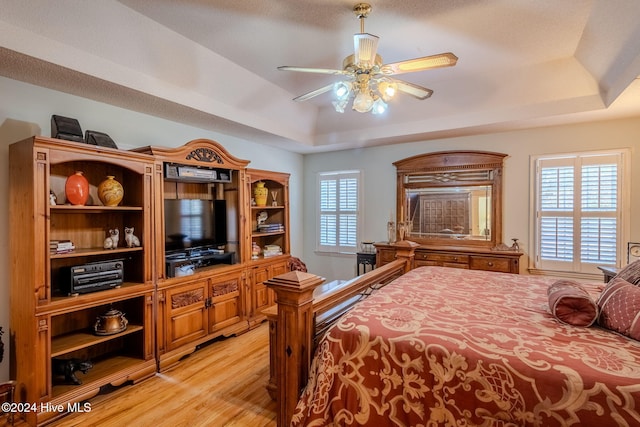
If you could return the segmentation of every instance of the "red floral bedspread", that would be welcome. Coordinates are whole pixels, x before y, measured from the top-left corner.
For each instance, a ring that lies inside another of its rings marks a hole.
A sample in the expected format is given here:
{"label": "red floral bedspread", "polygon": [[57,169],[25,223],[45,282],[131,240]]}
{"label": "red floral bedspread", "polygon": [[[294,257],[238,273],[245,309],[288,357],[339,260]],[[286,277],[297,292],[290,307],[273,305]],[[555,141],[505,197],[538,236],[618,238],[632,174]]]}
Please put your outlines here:
{"label": "red floral bedspread", "polygon": [[[311,378],[297,406],[292,425],[321,426],[369,425],[428,426],[640,426],[640,343],[597,327],[583,328],[560,324],[548,312],[547,288],[554,280],[539,277],[435,267],[423,267],[409,272],[355,307],[329,330],[318,346],[311,369]],[[597,294],[599,286],[593,285],[591,291]]]}

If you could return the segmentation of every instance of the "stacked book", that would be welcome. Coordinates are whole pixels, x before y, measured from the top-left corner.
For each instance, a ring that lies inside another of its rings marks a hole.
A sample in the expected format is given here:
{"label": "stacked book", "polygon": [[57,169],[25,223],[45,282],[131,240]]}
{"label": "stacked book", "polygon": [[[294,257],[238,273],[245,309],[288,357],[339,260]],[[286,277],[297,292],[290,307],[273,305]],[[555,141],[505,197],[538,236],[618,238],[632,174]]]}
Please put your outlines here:
{"label": "stacked book", "polygon": [[263,249],[263,257],[267,258],[273,256],[282,255],[282,250],[280,246],[278,245],[266,245]]}
{"label": "stacked book", "polygon": [[284,226],[283,224],[279,224],[275,223],[277,224],[262,224],[258,225],[258,231],[266,233],[267,232],[284,232]]}
{"label": "stacked book", "polygon": [[75,245],[69,240],[50,240],[50,254],[60,254],[72,252],[75,248]]}

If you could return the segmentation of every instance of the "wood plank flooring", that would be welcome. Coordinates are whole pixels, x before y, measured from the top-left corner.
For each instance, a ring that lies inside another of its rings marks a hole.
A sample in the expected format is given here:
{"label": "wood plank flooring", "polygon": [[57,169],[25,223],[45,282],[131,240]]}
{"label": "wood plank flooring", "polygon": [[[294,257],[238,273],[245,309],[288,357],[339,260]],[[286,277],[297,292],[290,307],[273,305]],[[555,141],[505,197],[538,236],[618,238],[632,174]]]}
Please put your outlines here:
{"label": "wood plank flooring", "polygon": [[71,414],[51,424],[56,427],[93,426],[107,427],[136,426],[170,427],[190,426],[209,426],[213,427],[232,426],[245,427],[276,426],[276,403],[271,400],[265,388],[269,378],[268,325],[264,323],[258,327],[242,335],[213,342],[184,359],[174,368],[135,385],[122,387],[110,393],[97,396],[91,400],[91,412]]}

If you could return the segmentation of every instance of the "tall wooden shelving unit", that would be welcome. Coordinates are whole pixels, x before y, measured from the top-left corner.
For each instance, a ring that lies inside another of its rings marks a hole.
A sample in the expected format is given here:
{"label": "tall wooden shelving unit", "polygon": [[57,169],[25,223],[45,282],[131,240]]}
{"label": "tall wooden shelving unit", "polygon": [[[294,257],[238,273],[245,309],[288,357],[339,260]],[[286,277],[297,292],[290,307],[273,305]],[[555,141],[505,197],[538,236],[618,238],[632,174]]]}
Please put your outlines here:
{"label": "tall wooden shelving unit", "polygon": [[[43,423],[64,414],[56,411],[40,411],[41,404],[62,405],[77,403],[95,395],[105,386],[137,381],[154,374],[156,367],[154,348],[154,287],[152,269],[152,243],[151,222],[152,214],[153,158],[146,155],[41,137],[35,137],[10,145],[10,151],[11,330],[13,341],[12,375],[18,382],[20,401],[38,405],[36,410],[23,413],[28,424],[34,425]],[[124,282],[116,288],[70,296],[68,269],[72,266],[116,260],[124,265]],[[91,197],[84,207],[66,204],[64,187],[66,178],[76,171],[83,171],[91,187]],[[77,373],[82,385],[69,384],[52,372],[52,359],[71,359],[92,360],[93,366],[86,374]],[[124,187],[124,200],[116,207],[103,206],[97,197],[96,186],[109,175],[113,175]],[[97,335],[95,329],[96,319],[111,309],[124,312],[129,324],[123,332],[108,335]],[[50,240],[72,240],[76,247],[72,252],[61,254],[50,253]],[[118,248],[106,250],[103,245],[108,229],[119,228],[121,236]],[[124,246],[124,227],[133,227],[142,244],[130,249]],[[50,204],[50,191],[57,197],[57,205]]]}
{"label": "tall wooden shelving unit", "polygon": [[[275,303],[275,297],[272,291],[267,288],[264,282],[278,275],[285,273],[288,269],[288,261],[290,257],[289,238],[289,174],[285,173],[253,169],[247,169],[247,194],[249,198],[246,203],[250,216],[247,221],[247,243],[245,247],[245,257],[248,261],[248,289],[249,287],[247,306],[250,307],[249,318],[250,326],[258,324],[267,318],[261,312]],[[266,206],[257,206],[253,194],[258,182],[263,183],[268,190]],[[264,249],[270,246],[281,248],[281,255],[276,255]],[[267,227],[261,230],[258,224],[260,215],[265,216],[264,223]],[[260,252],[256,257],[251,250],[254,244],[260,248]]]}

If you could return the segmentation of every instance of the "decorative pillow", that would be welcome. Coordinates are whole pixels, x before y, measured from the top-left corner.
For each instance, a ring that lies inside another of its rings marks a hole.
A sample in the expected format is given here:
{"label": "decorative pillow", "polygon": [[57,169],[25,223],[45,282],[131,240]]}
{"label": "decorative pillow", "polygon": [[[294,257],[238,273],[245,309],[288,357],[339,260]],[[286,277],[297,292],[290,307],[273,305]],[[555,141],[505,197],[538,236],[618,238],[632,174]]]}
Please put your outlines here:
{"label": "decorative pillow", "polygon": [[608,283],[598,299],[597,303],[600,310],[600,314],[597,322],[603,327],[640,341],[640,287],[632,284],[620,278],[614,278]]}
{"label": "decorative pillow", "polygon": [[549,299],[549,307],[552,314],[559,321],[570,325],[587,327],[592,325],[596,320],[598,316],[598,307],[585,289],[579,284],[570,280],[558,280],[548,287],[547,291]]}
{"label": "decorative pillow", "polygon": [[618,273],[613,279],[619,278],[624,280],[634,285],[640,285],[640,260],[638,260],[629,264],[622,269]]}

